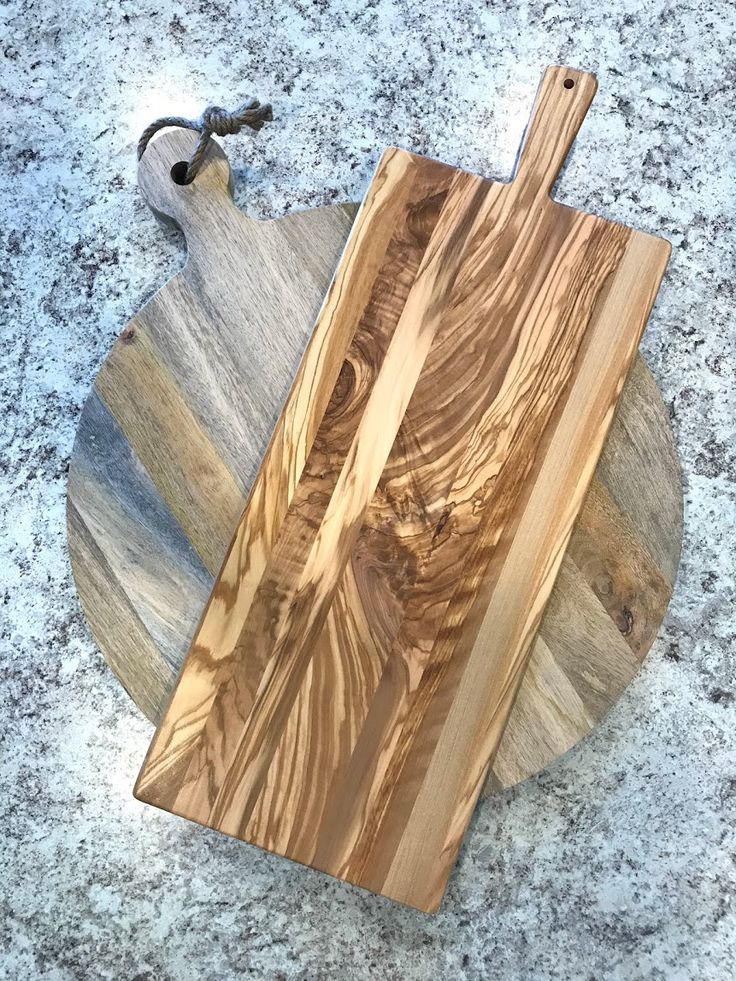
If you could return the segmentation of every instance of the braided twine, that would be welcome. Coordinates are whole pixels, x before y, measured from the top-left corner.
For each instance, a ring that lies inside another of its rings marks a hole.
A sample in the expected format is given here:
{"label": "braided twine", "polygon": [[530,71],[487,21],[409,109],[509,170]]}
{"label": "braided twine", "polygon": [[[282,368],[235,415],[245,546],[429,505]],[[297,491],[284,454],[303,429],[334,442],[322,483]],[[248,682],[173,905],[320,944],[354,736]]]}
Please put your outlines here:
{"label": "braided twine", "polygon": [[265,122],[273,120],[271,104],[261,105],[257,99],[249,99],[233,112],[217,106],[207,107],[198,119],[194,120],[176,116],[161,117],[150,124],[143,132],[138,142],[137,155],[140,160],[153,136],[161,129],[167,127],[179,127],[199,132],[200,136],[187,166],[186,172],[181,183],[188,184],[195,178],[202,165],[212,135],[223,136],[238,134],[245,125],[255,131],[261,130]]}

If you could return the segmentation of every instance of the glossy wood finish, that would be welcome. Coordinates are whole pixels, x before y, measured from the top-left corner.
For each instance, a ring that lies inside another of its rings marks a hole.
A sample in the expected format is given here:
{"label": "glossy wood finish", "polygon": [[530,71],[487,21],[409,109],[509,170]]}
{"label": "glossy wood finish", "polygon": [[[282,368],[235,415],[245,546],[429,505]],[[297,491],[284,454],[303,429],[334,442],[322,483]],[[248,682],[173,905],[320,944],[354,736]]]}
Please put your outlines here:
{"label": "glossy wood finish", "polygon": [[548,194],[596,89],[591,75],[553,68],[545,75],[514,182],[504,186],[398,150],[387,151],[372,182],[179,679],[136,786],[139,798],[428,911],[438,906],[467,822],[500,741],[542,616],[669,255],[668,243],[553,203]]}

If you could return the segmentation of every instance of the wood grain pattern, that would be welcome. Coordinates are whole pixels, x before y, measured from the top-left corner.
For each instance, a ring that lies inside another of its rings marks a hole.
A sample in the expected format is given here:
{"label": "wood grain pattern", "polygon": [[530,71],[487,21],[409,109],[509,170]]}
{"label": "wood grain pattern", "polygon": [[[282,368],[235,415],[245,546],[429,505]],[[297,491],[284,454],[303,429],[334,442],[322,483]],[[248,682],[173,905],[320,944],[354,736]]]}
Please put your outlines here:
{"label": "wood grain pattern", "polygon": [[[71,561],[81,600],[103,655],[142,711],[154,722],[160,718],[242,511],[247,490],[291,381],[356,211],[355,205],[318,209],[270,222],[254,222],[232,207],[228,168],[220,147],[211,146],[212,164],[195,186],[180,191],[168,178],[171,165],[190,155],[193,136],[177,129],[162,135],[141,163],[141,178],[152,206],[182,226],[189,242],[188,264],[146,307],[116,343],[84,408],[70,464],[68,525]],[[667,414],[650,374],[639,357],[626,385],[591,488],[583,507],[486,784],[486,793],[501,789],[536,773],[582,738],[618,698],[651,644],[668,602],[677,565],[682,530],[682,502],[678,467]],[[214,500],[198,492],[200,459],[188,450],[205,437],[238,486],[226,479]],[[390,609],[383,583],[392,565],[374,561],[371,574],[375,613]],[[250,378],[256,368],[266,380],[257,397],[231,398],[233,377]],[[221,281],[218,257],[226,246],[237,269],[226,284]],[[195,492],[167,504],[173,480]],[[283,326],[269,318],[289,302],[293,319]],[[282,264],[302,272],[296,281],[282,277]],[[170,405],[185,407],[172,426]],[[291,289],[299,289],[294,304],[287,299]],[[129,397],[121,400],[114,378]],[[274,351],[273,333],[283,346]],[[222,229],[223,243],[212,242]]]}
{"label": "wood grain pattern", "polygon": [[[583,506],[486,785],[486,793],[506,788],[536,773],[569,749],[602,718],[635,674],[656,633],[670,597],[678,561],[682,529],[682,501],[677,460],[666,410],[649,371],[639,356],[628,379],[594,479]],[[167,509],[154,481],[126,438],[125,431],[94,388],[83,411],[70,466],[68,531],[72,566],[82,604],[104,657],[141,710],[154,722],[161,717],[215,578],[192,542],[210,539],[205,553],[216,570],[221,565],[245,503],[244,493],[229,504],[232,527],[218,540],[207,500],[194,499],[179,524]],[[176,434],[160,438],[159,454],[179,458],[188,482],[196,484],[196,461],[165,440],[189,444],[186,416]],[[208,378],[208,395],[217,403],[222,393],[221,365],[204,350],[189,369]],[[135,341],[127,330],[107,359],[135,379]],[[222,427],[208,438],[229,447],[228,459],[237,458],[235,427]],[[139,385],[134,396],[152,417],[158,412],[151,392]],[[332,248],[336,259],[349,228],[334,220]],[[260,338],[239,348],[244,371]],[[171,361],[158,351],[171,385],[178,388]],[[243,409],[237,428],[246,431],[256,423]],[[304,215],[319,224],[326,216],[323,209]],[[245,450],[240,469],[248,473],[253,461]],[[174,152],[179,133],[161,137]],[[289,365],[281,366],[281,384],[289,385]],[[610,519],[603,522],[598,514],[602,498]],[[635,652],[629,645],[631,636],[640,637]],[[574,549],[584,567],[578,568],[571,556]],[[169,152],[172,162],[187,153]],[[379,589],[383,580],[376,574],[373,588]],[[310,325],[304,324],[304,342]]]}
{"label": "wood grain pattern", "polygon": [[552,68],[545,77],[514,181],[504,186],[395,149],[385,154],[364,203],[175,690],[135,789],[140,798],[426,910],[436,909],[484,777],[499,746],[528,655],[670,252],[667,243],[552,202],[548,193],[595,92],[594,79],[582,73]]}

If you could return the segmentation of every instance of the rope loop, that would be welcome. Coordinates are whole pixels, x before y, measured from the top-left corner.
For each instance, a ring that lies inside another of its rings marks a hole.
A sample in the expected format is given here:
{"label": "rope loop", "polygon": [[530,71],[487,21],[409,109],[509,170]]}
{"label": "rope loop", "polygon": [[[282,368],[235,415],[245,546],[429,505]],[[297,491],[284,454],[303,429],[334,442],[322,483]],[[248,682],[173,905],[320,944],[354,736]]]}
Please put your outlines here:
{"label": "rope loop", "polygon": [[150,124],[143,132],[138,143],[137,154],[140,161],[153,136],[161,129],[174,126],[189,129],[200,134],[181,183],[186,184],[191,183],[201,168],[212,134],[221,137],[238,134],[244,126],[258,132],[266,122],[273,120],[271,104],[262,104],[256,99],[249,99],[234,111],[229,111],[218,106],[208,106],[197,120],[174,116],[161,117]]}

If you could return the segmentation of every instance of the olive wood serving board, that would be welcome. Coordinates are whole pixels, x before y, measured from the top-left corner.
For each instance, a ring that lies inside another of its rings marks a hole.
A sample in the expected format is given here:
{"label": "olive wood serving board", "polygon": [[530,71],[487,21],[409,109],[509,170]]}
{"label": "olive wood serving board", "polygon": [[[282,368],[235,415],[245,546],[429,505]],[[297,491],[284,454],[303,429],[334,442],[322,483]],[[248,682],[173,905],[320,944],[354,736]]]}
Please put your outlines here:
{"label": "olive wood serving board", "polygon": [[[191,135],[175,132],[157,139],[143,160],[140,180],[153,206],[185,228],[190,254],[188,265],[148,306],[124,334],[101,373],[83,416],[71,467],[69,520],[72,557],[82,599],[107,658],[149,716],[157,716],[192,626],[192,615],[222,557],[269,428],[351,218],[351,209],[323,209],[268,223],[250,222],[229,203],[227,166],[219,150],[213,150],[204,173],[186,189],[167,178],[172,163],[189,153]],[[594,724],[626,684],[651,643],[669,597],[679,549],[681,504],[677,468],[665,415],[648,372],[640,361],[629,383],[606,450],[576,526],[505,735],[493,762],[492,784],[503,787],[531,773],[563,751]],[[319,773],[325,760],[333,767],[336,743],[304,747],[311,699],[331,683],[338,695],[349,696],[338,739],[356,740],[362,695],[349,687],[377,686],[381,665],[369,664],[373,677],[338,677],[329,639],[316,649],[323,668],[309,664],[278,748],[282,764],[300,758]],[[325,802],[308,800],[290,780],[286,799],[267,785],[269,814],[262,817],[261,844],[284,851],[284,824],[306,807],[316,814]],[[356,563],[381,605],[381,576],[392,572],[375,537],[397,532],[380,524],[387,506],[383,499],[373,525],[366,521],[367,542]],[[352,399],[342,376],[331,402],[340,414]],[[307,354],[299,376],[316,378],[326,367]],[[431,909],[437,902],[393,889],[396,897]],[[407,515],[388,502],[389,523],[406,528]],[[284,474],[286,496],[300,493],[297,473]],[[323,440],[323,457],[342,452],[338,440]],[[302,450],[308,476],[316,450]],[[360,589],[354,574],[344,609]],[[505,187],[462,174],[488,189]],[[420,226],[409,230],[412,244],[423,236]],[[452,169],[411,157],[422,167]],[[358,605],[371,611],[364,594]],[[232,293],[222,300],[223,282]],[[345,627],[330,610],[336,628]],[[232,310],[233,290],[240,303]]]}
{"label": "olive wood serving board", "polygon": [[174,691],[136,783],[137,798],[426,911],[436,909],[514,700],[536,632],[670,254],[668,242],[554,203],[549,194],[596,90],[592,76],[555,67],[545,74],[514,179],[506,186],[394,148],[384,153],[366,196]]}

